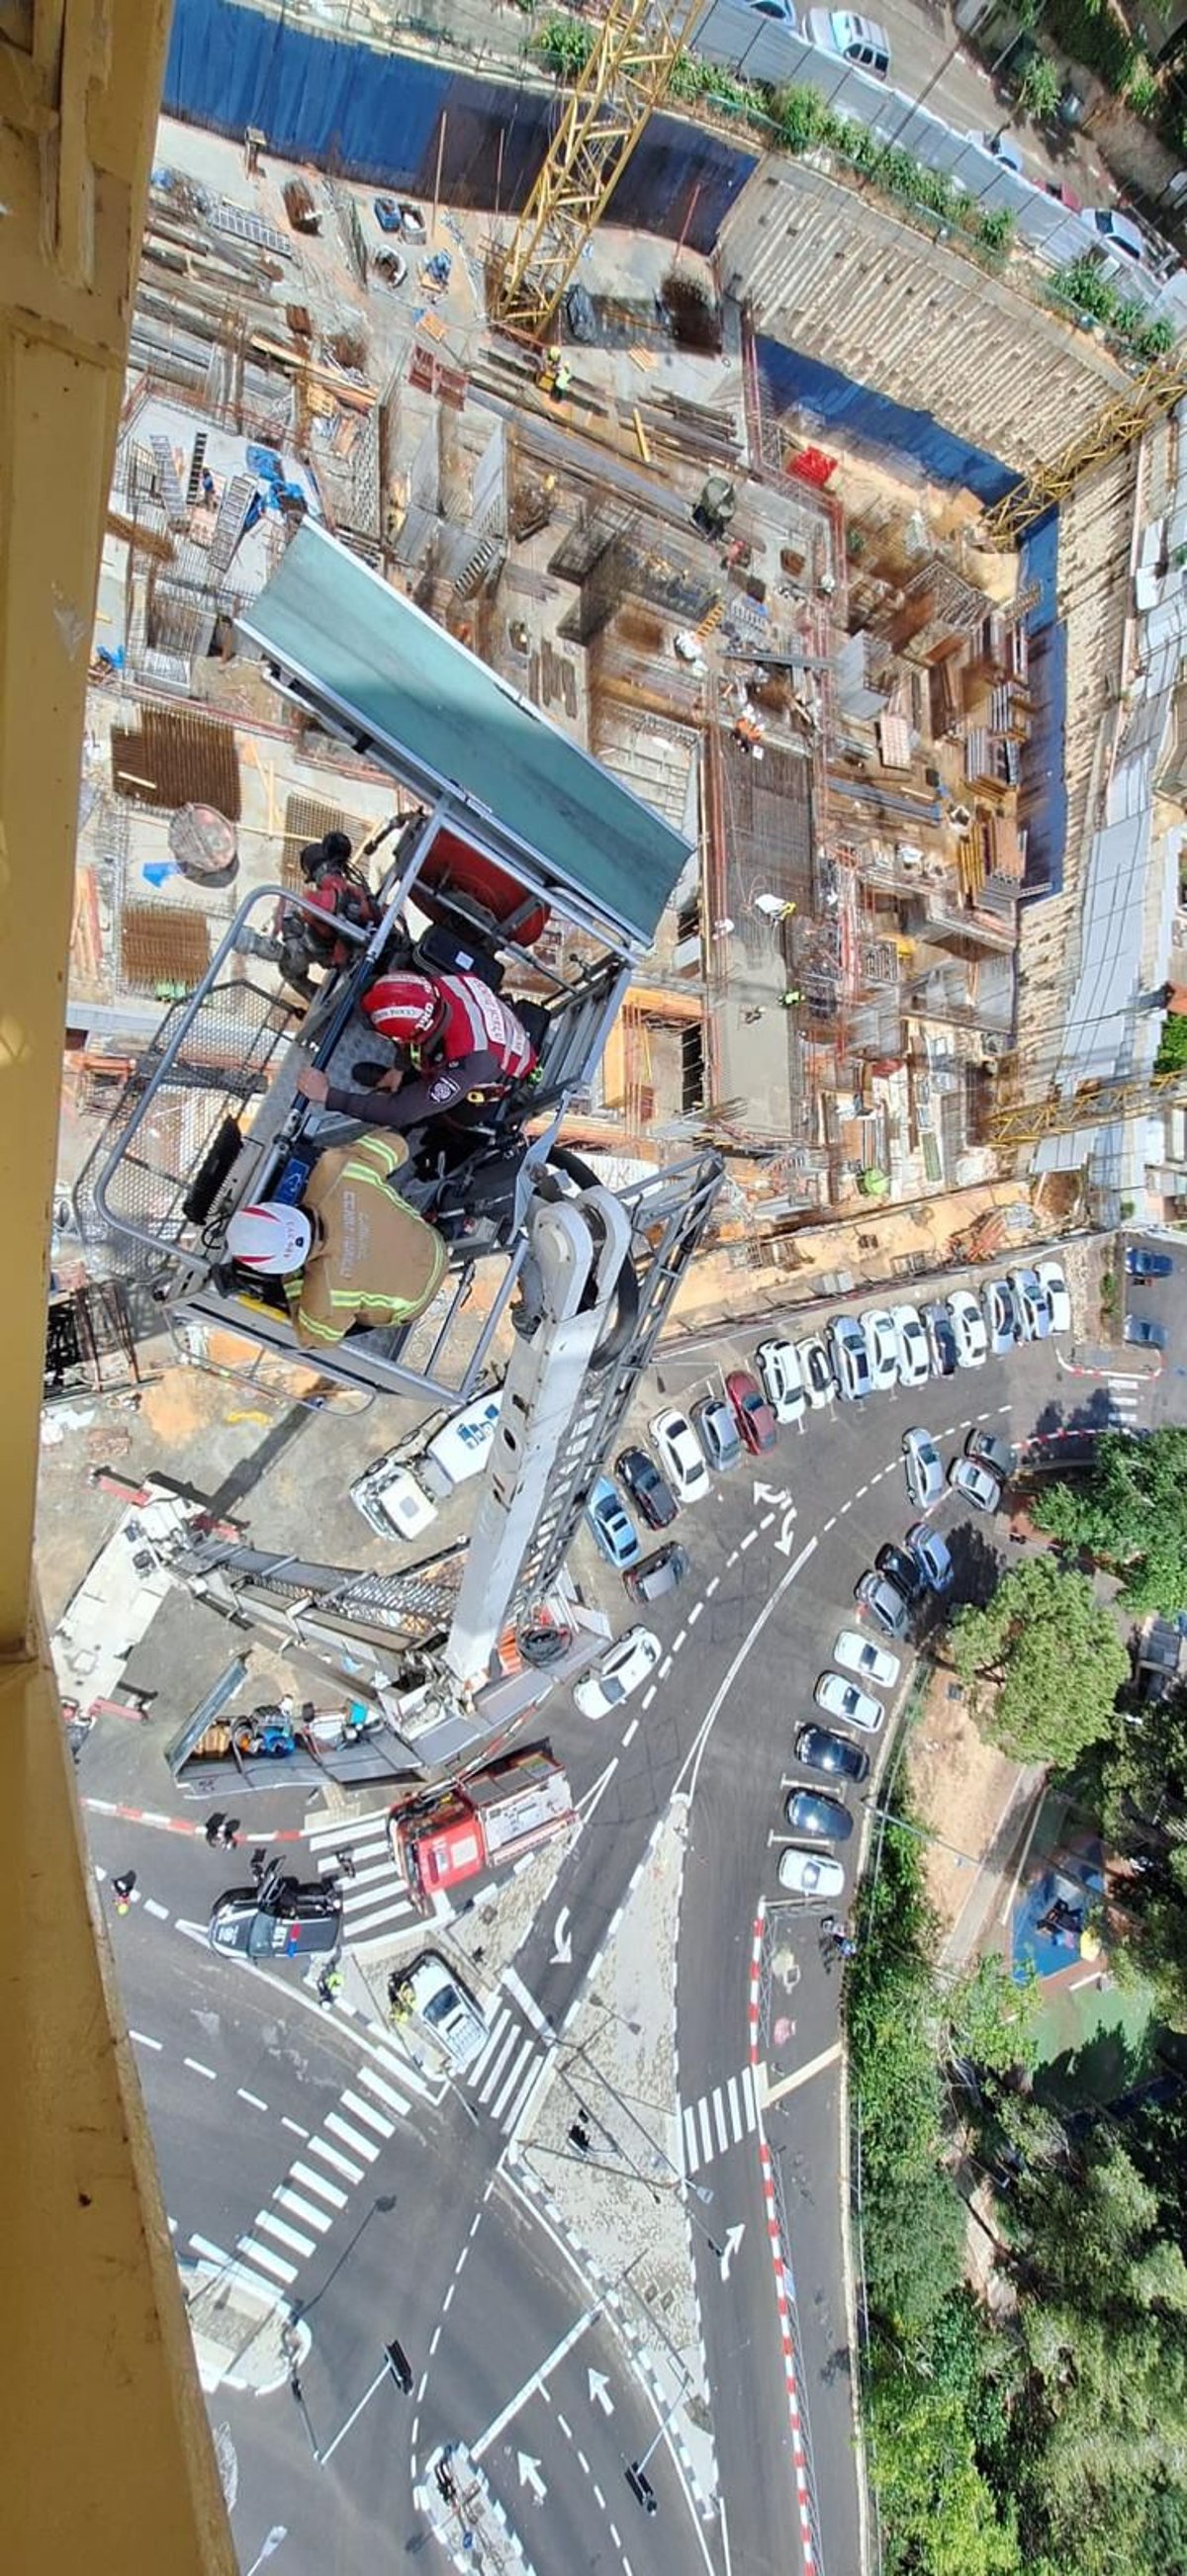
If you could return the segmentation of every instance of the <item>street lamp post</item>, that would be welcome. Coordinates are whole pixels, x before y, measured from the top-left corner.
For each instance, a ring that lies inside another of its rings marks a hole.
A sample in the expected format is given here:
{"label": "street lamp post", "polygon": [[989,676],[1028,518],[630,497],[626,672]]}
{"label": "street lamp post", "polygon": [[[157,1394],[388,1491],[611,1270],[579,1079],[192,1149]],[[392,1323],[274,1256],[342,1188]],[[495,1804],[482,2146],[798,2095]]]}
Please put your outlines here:
{"label": "street lamp post", "polygon": [[871,1795],[863,1802],[879,1820],[911,1834],[921,1841],[935,1844],[952,1853],[960,1864],[975,1868],[979,1866],[977,1859],[931,1828],[917,1826],[893,1811],[881,1807]]}

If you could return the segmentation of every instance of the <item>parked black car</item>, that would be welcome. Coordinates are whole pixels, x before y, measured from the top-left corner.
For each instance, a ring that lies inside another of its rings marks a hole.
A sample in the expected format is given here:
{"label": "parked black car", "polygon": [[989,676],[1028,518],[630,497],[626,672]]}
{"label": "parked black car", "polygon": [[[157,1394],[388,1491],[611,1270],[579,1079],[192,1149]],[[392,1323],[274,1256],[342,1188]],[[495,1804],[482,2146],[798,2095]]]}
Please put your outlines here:
{"label": "parked black car", "polygon": [[924,1306],[921,1311],[934,1371],[937,1375],[948,1376],[955,1374],[958,1366],[957,1346],[950,1317],[942,1304],[932,1302]]}
{"label": "parked black car", "polygon": [[645,1522],[656,1529],[668,1527],[677,1516],[678,1505],[669,1485],[643,1447],[635,1445],[624,1449],[615,1461],[615,1471]]}
{"label": "parked black car", "polygon": [[878,1551],[875,1558],[876,1570],[889,1578],[908,1602],[914,1602],[925,1587],[925,1582],[917,1559],[895,1543],[887,1542]]}
{"label": "parked black car", "polygon": [[866,1753],[829,1728],[809,1724],[800,1728],[796,1735],[794,1749],[796,1761],[808,1768],[846,1778],[856,1783],[863,1781],[869,1772],[869,1759]]}

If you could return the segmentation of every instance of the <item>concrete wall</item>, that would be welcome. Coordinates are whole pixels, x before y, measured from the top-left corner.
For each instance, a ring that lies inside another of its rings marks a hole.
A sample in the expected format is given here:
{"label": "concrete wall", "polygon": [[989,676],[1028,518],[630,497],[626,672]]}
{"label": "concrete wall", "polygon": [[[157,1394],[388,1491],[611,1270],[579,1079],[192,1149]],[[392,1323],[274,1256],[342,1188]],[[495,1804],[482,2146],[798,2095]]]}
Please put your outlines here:
{"label": "concrete wall", "polygon": [[718,251],[722,287],[752,303],[756,328],[909,407],[922,402],[945,428],[1021,472],[1036,459],[1052,459],[1128,381],[1098,343],[1068,329],[963,257],[931,244],[876,203],[803,163],[783,158],[769,160],[751,178],[723,224]]}

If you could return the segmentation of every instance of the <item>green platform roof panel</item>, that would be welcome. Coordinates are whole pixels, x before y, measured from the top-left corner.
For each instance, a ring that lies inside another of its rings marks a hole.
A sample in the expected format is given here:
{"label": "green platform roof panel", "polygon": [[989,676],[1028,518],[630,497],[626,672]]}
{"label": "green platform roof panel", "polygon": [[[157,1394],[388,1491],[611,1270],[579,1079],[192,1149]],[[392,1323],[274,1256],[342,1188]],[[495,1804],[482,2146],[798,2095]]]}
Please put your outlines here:
{"label": "green platform roof panel", "polygon": [[497,856],[531,860],[563,904],[565,888],[579,896],[632,950],[650,945],[663,908],[688,860],[691,844],[481,661],[321,529],[306,521],[293,538],[273,579],[239,618],[241,632],[298,694],[421,796],[434,801],[444,787],[456,791],[456,821]]}

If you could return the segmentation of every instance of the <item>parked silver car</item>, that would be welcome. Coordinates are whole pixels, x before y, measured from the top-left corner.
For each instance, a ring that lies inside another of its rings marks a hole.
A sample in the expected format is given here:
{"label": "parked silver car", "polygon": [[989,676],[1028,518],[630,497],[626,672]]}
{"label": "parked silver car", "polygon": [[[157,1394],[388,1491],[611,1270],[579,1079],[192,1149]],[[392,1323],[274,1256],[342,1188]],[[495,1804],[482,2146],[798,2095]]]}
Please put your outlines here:
{"label": "parked silver car", "polygon": [[904,1433],[902,1443],[904,1470],[909,1497],[918,1511],[926,1512],[938,1501],[944,1490],[944,1473],[941,1458],[931,1435],[924,1428],[914,1428]]}

